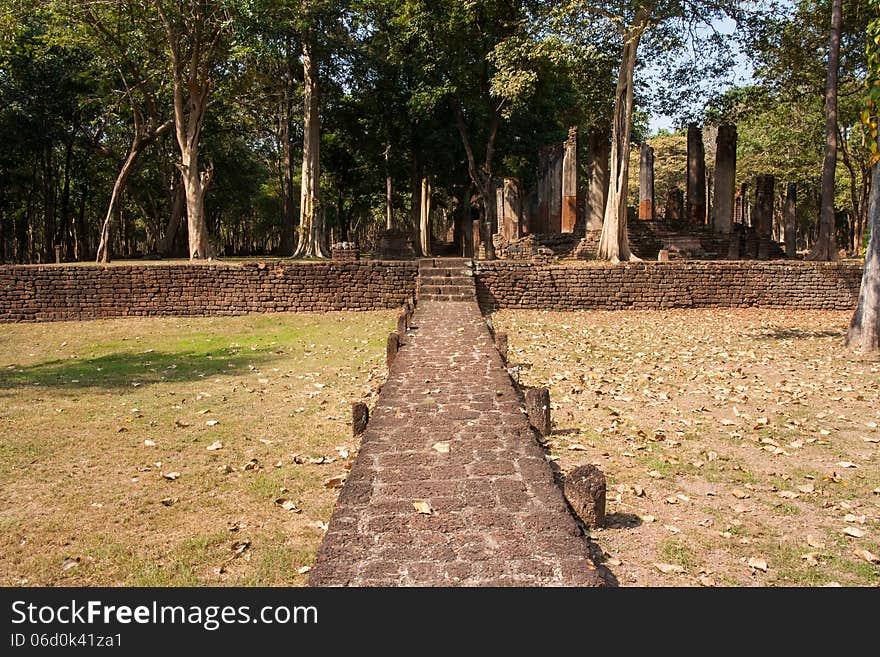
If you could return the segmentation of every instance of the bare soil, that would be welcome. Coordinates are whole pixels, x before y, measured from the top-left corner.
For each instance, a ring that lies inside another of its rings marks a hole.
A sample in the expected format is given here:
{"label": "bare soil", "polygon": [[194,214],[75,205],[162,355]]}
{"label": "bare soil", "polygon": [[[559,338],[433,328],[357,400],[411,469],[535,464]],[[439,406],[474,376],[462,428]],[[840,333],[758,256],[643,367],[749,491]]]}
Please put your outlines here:
{"label": "bare soil", "polygon": [[608,523],[590,532],[596,560],[604,565],[611,581],[622,586],[877,586],[880,580],[880,359],[853,353],[842,345],[851,313],[721,309],[703,310],[560,313],[506,310],[493,315],[494,330],[509,332],[511,373],[524,385],[550,387],[554,429],[548,440],[549,457],[563,475],[581,464],[596,463],[608,480]]}

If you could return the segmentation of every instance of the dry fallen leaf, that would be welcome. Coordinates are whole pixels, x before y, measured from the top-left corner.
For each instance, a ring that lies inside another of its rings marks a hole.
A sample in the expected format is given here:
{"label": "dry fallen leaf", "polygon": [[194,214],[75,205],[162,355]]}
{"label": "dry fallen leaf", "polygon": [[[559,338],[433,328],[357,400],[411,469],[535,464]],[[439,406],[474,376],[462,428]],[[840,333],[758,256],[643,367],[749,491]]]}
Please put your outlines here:
{"label": "dry fallen leaf", "polygon": [[786,499],[795,499],[801,496],[797,493],[792,491],[782,490],[777,493],[779,497]]}
{"label": "dry fallen leaf", "polygon": [[818,557],[821,555],[817,552],[810,552],[802,555],[802,559],[805,561],[808,566],[814,567],[819,565]]}
{"label": "dry fallen leaf", "polygon": [[234,556],[238,556],[242,554],[250,545],[250,540],[242,540],[244,541],[239,541],[232,544],[231,549]]}
{"label": "dry fallen leaf", "polygon": [[210,427],[216,426],[220,422],[217,420],[207,420],[205,424]]}
{"label": "dry fallen leaf", "polygon": [[190,423],[180,420],[175,420],[175,425],[179,428],[185,428],[191,426]]}
{"label": "dry fallen leaf", "polygon": [[156,444],[153,440],[147,439],[145,439],[143,444],[148,447],[152,447],[156,446]]}
{"label": "dry fallen leaf", "polygon": [[858,557],[870,563],[875,564],[880,564],[880,557],[872,553],[866,549],[858,549],[858,548],[854,550],[854,554]]}
{"label": "dry fallen leaf", "polygon": [[838,466],[842,468],[857,468],[858,466],[854,463],[847,461],[842,461],[837,463]]}
{"label": "dry fallen leaf", "polygon": [[287,511],[291,511],[295,513],[301,513],[302,510],[296,506],[296,505],[291,499],[287,498],[279,498],[275,500],[275,505],[276,505]]}
{"label": "dry fallen leaf", "polygon": [[311,566],[302,566],[296,570],[300,574],[304,574],[308,573],[311,569]]}
{"label": "dry fallen leaf", "polygon": [[807,545],[811,547],[819,549],[823,549],[826,547],[825,542],[812,536],[808,534],[806,538]]}
{"label": "dry fallen leaf", "polygon": [[433,510],[429,503],[425,500],[414,500],[412,503],[413,508],[419,513],[422,514],[429,515],[433,513]]}
{"label": "dry fallen leaf", "polygon": [[815,489],[814,488],[814,484],[810,483],[809,484],[803,485],[797,487],[800,492],[807,494],[813,493]]}
{"label": "dry fallen leaf", "polygon": [[215,451],[219,450],[223,448],[223,446],[222,442],[218,440],[214,442],[210,445],[206,447],[207,451]]}
{"label": "dry fallen leaf", "polygon": [[179,501],[179,497],[166,497],[161,500],[161,504],[167,507],[173,506],[175,504]]}
{"label": "dry fallen leaf", "polygon": [[432,449],[439,453],[445,454],[450,452],[450,444],[447,442],[437,442],[432,445]]}
{"label": "dry fallen leaf", "polygon": [[684,573],[684,569],[682,566],[671,564],[657,563],[652,564],[664,574],[679,574]]}
{"label": "dry fallen leaf", "polygon": [[62,570],[68,570],[75,567],[79,565],[80,561],[80,557],[72,558],[67,557],[62,563]]}
{"label": "dry fallen leaf", "polygon": [[331,477],[327,479],[322,483],[325,488],[341,488],[344,484],[348,475],[342,474]]}
{"label": "dry fallen leaf", "polygon": [[757,557],[750,557],[748,560],[748,564],[750,568],[764,572],[768,571],[768,566],[767,562],[763,558]]}
{"label": "dry fallen leaf", "polygon": [[644,522],[651,523],[655,522],[656,520],[655,516],[649,515],[644,515],[640,517]]}
{"label": "dry fallen leaf", "polygon": [[750,496],[750,494],[740,489],[735,489],[732,491],[732,495],[738,499],[748,499]]}
{"label": "dry fallen leaf", "polygon": [[865,532],[859,528],[851,527],[846,527],[843,531],[843,533],[849,536],[856,538],[860,538],[864,536]]}
{"label": "dry fallen leaf", "polygon": [[175,471],[176,472],[169,472],[162,475],[165,479],[172,481],[177,479],[180,475],[180,473]]}

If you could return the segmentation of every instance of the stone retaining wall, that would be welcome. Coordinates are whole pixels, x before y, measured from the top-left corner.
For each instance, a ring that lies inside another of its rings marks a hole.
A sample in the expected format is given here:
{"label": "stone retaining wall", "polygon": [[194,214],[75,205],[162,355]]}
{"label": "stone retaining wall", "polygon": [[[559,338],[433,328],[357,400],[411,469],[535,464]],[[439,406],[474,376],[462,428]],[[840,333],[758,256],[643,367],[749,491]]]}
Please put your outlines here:
{"label": "stone retaining wall", "polygon": [[638,309],[719,307],[768,307],[833,310],[853,310],[856,306],[862,271],[861,265],[852,263],[760,262],[755,261],[638,263],[582,267],[482,261],[475,266],[478,300],[484,312],[505,308],[563,310],[600,309],[614,310],[631,308]]}
{"label": "stone retaining wall", "polygon": [[[417,289],[418,261],[303,262],[271,261],[265,263],[186,265],[171,264],[122,266],[0,266],[0,322],[71,320],[133,316],[217,315],[281,311],[367,310],[396,307]],[[484,312],[502,308],[546,309],[553,310],[702,307],[746,307],[755,306],[806,309],[854,310],[861,278],[861,265],[851,263],[841,264],[773,261],[636,263],[611,266],[576,266],[484,261],[475,264],[478,299]]]}
{"label": "stone retaining wall", "polygon": [[266,263],[185,265],[83,266],[0,266],[0,322],[72,320],[134,316],[225,315],[253,312],[353,310],[373,310],[398,306],[416,290],[417,262],[309,262],[271,261]]}

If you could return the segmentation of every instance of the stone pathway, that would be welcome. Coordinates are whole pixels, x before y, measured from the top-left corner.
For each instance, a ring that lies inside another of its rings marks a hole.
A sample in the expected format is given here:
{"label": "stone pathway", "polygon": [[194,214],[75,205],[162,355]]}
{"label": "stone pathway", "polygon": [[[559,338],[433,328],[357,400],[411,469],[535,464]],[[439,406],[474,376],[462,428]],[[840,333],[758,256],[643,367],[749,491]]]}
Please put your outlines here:
{"label": "stone pathway", "polygon": [[339,498],[310,576],[310,586],[601,586],[602,580],[588,556],[588,546],[569,510],[523,412],[519,398],[475,301],[421,301],[394,361],[362,441],[361,449]]}

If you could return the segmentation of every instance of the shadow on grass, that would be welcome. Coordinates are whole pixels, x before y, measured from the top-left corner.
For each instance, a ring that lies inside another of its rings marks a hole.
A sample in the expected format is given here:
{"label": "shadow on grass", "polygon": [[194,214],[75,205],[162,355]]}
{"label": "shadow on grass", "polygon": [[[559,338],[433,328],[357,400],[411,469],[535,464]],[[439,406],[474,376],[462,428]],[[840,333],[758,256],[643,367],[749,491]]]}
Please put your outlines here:
{"label": "shadow on grass", "polygon": [[259,367],[277,359],[274,353],[250,352],[246,354],[232,353],[228,354],[185,352],[166,353],[162,352],[138,353],[122,352],[84,359],[60,359],[27,366],[17,366],[0,371],[0,389],[10,389],[23,386],[39,386],[75,389],[90,388],[121,389],[163,382],[188,382],[220,375],[238,375],[249,370],[249,366]]}
{"label": "shadow on grass", "polygon": [[833,330],[807,330],[795,328],[776,328],[778,329],[766,330],[756,333],[755,337],[759,339],[769,339],[780,340],[791,339],[844,338],[845,332],[844,328]]}

